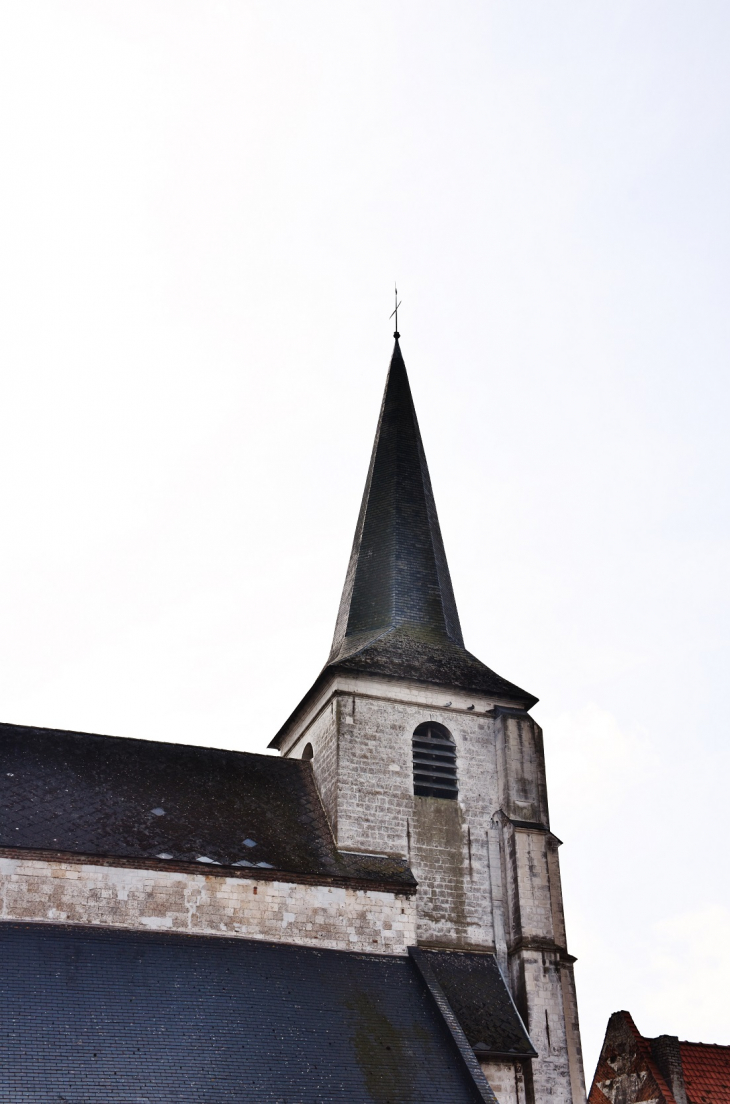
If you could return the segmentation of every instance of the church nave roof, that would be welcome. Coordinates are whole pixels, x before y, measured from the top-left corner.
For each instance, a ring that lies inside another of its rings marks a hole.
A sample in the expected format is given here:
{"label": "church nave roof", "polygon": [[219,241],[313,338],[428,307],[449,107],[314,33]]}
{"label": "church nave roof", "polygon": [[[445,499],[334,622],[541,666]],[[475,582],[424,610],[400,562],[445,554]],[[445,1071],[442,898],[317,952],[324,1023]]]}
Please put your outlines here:
{"label": "church nave roof", "polygon": [[358,880],[408,891],[416,883],[404,861],[338,852],[315,787],[310,764],[274,756],[4,724],[0,726],[0,847],[68,854],[121,858],[156,866],[171,862],[190,864],[213,871],[216,866],[256,872],[257,878],[285,874],[319,880]]}

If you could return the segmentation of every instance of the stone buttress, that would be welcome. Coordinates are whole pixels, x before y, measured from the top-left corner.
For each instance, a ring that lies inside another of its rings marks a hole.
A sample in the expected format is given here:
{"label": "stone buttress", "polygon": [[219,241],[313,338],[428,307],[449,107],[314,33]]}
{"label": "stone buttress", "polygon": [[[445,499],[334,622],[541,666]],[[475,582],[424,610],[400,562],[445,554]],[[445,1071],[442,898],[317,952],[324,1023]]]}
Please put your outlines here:
{"label": "stone buttress", "polygon": [[542,733],[528,711],[538,699],[493,672],[465,649],[421,438],[397,336],[330,656],[319,678],[272,742],[284,757],[309,759],[338,850],[407,860],[417,880],[416,915],[418,947],[434,951],[496,956],[537,1056],[490,1052],[482,1064],[501,1104],[585,1101],[585,1091],[572,959],[567,950],[558,857],[559,839],[550,831]]}

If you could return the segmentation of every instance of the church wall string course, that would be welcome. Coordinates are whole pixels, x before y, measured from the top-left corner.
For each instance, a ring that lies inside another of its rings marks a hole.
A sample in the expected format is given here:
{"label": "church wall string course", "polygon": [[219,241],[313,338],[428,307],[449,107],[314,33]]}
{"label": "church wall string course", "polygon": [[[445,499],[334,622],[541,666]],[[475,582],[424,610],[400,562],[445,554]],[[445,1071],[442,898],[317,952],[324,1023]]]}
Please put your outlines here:
{"label": "church wall string course", "polygon": [[[400,345],[396,340],[330,656],[311,689],[270,743],[278,757],[0,724],[0,936],[38,956],[45,936],[75,980],[70,999],[86,1007],[101,976],[135,978],[162,1017],[171,993],[205,1023],[218,1023],[212,983],[193,995],[184,984],[199,957],[220,973],[220,988],[232,992],[230,1015],[246,1017],[247,981],[267,976],[279,950],[292,964],[290,989],[281,982],[260,1013],[276,1047],[300,1046],[276,1011],[305,1000],[298,987],[319,968],[311,954],[331,955],[307,1027],[317,1037],[317,1063],[297,1058],[289,1070],[256,1051],[257,1085],[236,1074],[225,1091],[182,1054],[179,1078],[154,1087],[165,1030],[134,1036],[136,1079],[149,1068],[147,1100],[159,1104],[220,1100],[289,1102],[472,1100],[517,1104],[583,1104],[585,1093],[572,957],[567,950],[556,837],[550,829],[542,732],[528,712],[537,699],[488,668],[465,649],[428,471]],[[51,1064],[68,1071],[68,1101],[128,1101],[124,1068],[112,1085],[95,1073],[98,1054],[115,1066],[114,1038],[104,1030],[103,1018],[71,1061],[62,1022]],[[327,1056],[328,1006],[341,1005],[342,1037],[337,1040],[338,1082]],[[34,1101],[58,1101],[58,1082],[35,1064]],[[17,999],[32,1012],[39,994],[25,974]],[[170,975],[157,982],[143,967],[146,959],[169,963]],[[433,1054],[430,1085],[408,1064]],[[377,987],[396,976],[404,994],[399,1004]],[[392,1053],[397,1052],[404,1080],[393,1082]],[[0,1102],[16,1101],[0,1073]],[[63,1020],[61,991],[46,1004]],[[388,959],[400,973],[369,969]],[[109,936],[89,943],[89,930]],[[58,987],[63,970],[44,983]],[[240,942],[241,955],[223,952]],[[207,941],[221,952],[207,956]]]}

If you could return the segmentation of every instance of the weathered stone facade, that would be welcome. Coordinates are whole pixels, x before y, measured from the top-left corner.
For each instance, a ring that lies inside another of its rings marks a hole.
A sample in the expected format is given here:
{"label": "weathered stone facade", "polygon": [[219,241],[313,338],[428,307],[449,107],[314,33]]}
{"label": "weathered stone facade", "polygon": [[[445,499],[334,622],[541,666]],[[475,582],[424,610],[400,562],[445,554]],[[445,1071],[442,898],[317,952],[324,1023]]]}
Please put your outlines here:
{"label": "weathered stone facade", "polygon": [[505,1061],[481,1061],[480,1065],[500,1104],[528,1104],[528,1099],[526,1093],[525,1076],[523,1064],[519,1062]]}
{"label": "weathered stone facade", "polygon": [[381,891],[227,876],[0,856],[0,920],[43,921],[245,937],[362,952],[402,954],[415,942],[415,898]]}
{"label": "weathered stone facade", "polygon": [[[355,675],[334,677],[307,709],[293,719],[281,740],[281,754],[298,757],[311,745],[313,770],[337,844],[342,849],[406,857],[417,879],[417,935],[419,946],[494,951],[539,1055],[523,1073],[529,1100],[583,1101],[585,1095],[572,960],[567,951],[557,849],[560,842],[549,829],[542,731],[529,715],[508,702],[401,680]],[[444,724],[455,742],[459,792],[458,801],[413,796],[412,733],[424,720]]]}

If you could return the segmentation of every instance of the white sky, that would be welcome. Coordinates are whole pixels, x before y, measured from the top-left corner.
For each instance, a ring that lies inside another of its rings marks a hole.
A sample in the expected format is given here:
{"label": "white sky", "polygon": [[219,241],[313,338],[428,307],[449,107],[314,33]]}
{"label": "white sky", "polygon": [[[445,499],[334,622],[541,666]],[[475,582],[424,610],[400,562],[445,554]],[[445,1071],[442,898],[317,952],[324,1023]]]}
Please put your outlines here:
{"label": "white sky", "polygon": [[0,40],[1,518],[0,716],[8,721],[261,751],[319,671],[329,647],[391,348],[393,278],[402,291],[401,329],[467,644],[484,662],[541,697],[534,713],[545,727],[553,827],[561,838],[567,918],[577,974],[589,1080],[609,1013],[628,1007],[642,1031],[730,1044],[727,680],[728,656],[728,352],[730,7],[719,0],[299,1],[5,0]]}

